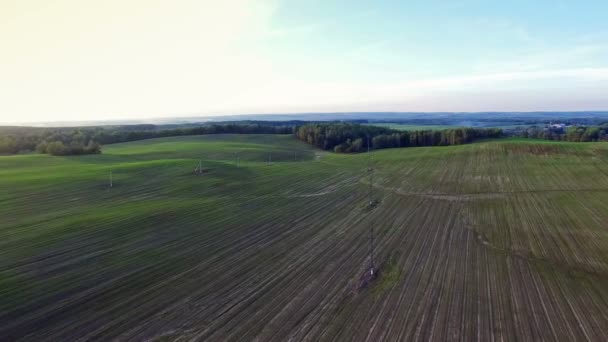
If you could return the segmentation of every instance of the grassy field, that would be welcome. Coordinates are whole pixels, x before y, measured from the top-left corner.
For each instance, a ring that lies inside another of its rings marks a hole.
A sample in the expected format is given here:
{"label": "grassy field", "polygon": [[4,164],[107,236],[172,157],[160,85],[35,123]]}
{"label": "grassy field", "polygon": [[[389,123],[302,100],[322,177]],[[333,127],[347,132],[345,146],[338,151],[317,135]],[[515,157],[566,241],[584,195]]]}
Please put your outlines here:
{"label": "grassy field", "polygon": [[[608,340],[608,144],[500,140],[460,146],[396,149],[374,152],[376,209],[366,208],[369,179],[365,176],[368,154],[341,155],[315,150],[289,136],[216,135],[157,139],[105,146],[102,155],[59,157],[35,155],[0,156],[0,340],[204,340],[221,341],[244,340],[482,340],[597,340]],[[378,276],[366,289],[359,286],[369,263],[368,235],[370,223],[375,226]],[[198,176],[192,172],[201,158],[205,174]],[[113,188],[108,187],[110,170],[113,174]]]}

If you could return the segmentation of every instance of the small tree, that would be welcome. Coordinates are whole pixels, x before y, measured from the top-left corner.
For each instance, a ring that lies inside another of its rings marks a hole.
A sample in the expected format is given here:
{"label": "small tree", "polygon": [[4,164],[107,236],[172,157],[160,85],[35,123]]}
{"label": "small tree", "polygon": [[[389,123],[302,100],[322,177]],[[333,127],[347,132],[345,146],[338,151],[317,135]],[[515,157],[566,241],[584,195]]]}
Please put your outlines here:
{"label": "small tree", "polygon": [[48,142],[46,141],[41,141],[36,147],[36,151],[39,153],[47,153]]}
{"label": "small tree", "polygon": [[47,153],[48,153],[52,155],[63,155],[67,153],[67,150],[64,144],[60,141],[54,141],[49,143],[48,142],[46,149]]}
{"label": "small tree", "polygon": [[91,139],[85,149],[86,153],[94,154],[98,154],[101,153],[101,145],[96,142],[92,140]]}

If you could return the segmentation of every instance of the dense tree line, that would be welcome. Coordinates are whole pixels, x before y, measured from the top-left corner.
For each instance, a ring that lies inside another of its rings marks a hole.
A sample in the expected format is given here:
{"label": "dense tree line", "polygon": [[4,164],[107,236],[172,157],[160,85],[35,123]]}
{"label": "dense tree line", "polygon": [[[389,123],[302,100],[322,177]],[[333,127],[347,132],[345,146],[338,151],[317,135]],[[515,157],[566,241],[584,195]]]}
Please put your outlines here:
{"label": "dense tree line", "polygon": [[535,126],[528,128],[516,133],[515,135],[527,138],[576,142],[587,142],[608,141],[608,125],[603,125],[601,126],[571,126],[566,128],[540,127]]}
{"label": "dense tree line", "polygon": [[483,129],[475,128],[458,128],[442,130],[402,131],[379,127],[347,123],[320,123],[316,124],[308,124],[297,127],[295,134],[299,139],[324,150],[332,150],[336,152],[348,153],[365,151],[367,147],[367,139],[370,139],[370,147],[376,149],[399,147],[438,146],[456,145],[469,143],[477,139],[490,138],[497,138],[502,136],[502,130],[494,128]]}
{"label": "dense tree line", "polygon": [[212,124],[193,127],[169,129],[157,130],[121,131],[104,130],[95,133],[93,139],[101,144],[107,144],[163,137],[194,135],[219,134],[289,134],[293,133],[293,126],[288,126],[253,124],[227,123],[225,124]]}
{"label": "dense tree line", "polygon": [[72,155],[101,153],[101,145],[154,138],[176,136],[230,133],[239,134],[290,134],[294,132],[294,126],[273,124],[265,125],[258,123],[225,123],[221,124],[206,124],[194,127],[188,127],[168,129],[158,129],[158,126],[150,125],[69,128],[4,127],[0,127],[0,154],[11,154],[34,151],[56,155]]}

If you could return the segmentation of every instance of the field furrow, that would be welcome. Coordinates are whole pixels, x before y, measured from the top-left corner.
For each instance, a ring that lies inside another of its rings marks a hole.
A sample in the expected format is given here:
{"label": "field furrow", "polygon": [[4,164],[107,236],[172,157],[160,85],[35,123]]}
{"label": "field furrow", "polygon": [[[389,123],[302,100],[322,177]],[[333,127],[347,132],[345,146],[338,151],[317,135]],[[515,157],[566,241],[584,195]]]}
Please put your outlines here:
{"label": "field furrow", "polygon": [[[289,136],[215,135],[155,139],[107,146],[101,155],[70,157],[27,155],[0,157],[0,261],[0,340],[248,341],[323,340],[388,341],[599,341],[608,339],[608,145],[602,144],[539,143],[508,140],[447,147],[390,149],[373,152],[375,208],[368,208],[368,154],[323,154]],[[370,229],[373,225],[377,278],[366,284],[362,280],[370,264]],[[192,172],[200,160],[206,171],[201,176]],[[111,170],[114,178],[111,189],[107,180]]]}

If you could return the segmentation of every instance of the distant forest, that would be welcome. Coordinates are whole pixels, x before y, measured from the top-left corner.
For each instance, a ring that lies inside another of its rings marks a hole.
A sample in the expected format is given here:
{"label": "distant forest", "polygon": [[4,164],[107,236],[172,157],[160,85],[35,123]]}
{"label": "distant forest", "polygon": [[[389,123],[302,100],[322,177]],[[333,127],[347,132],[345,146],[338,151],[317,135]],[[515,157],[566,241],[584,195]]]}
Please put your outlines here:
{"label": "distant forest", "polygon": [[601,126],[572,126],[564,128],[551,128],[553,127],[544,128],[535,126],[528,128],[516,133],[516,135],[526,138],[578,142],[587,142],[608,141],[608,125],[603,125]]}
{"label": "distant forest", "polygon": [[294,134],[298,139],[322,149],[342,153],[364,152],[367,148],[367,138],[370,138],[371,149],[402,147],[459,145],[469,143],[479,139],[513,136],[528,138],[577,142],[608,141],[608,123],[597,126],[573,126],[562,128],[533,126],[524,128],[502,130],[498,128],[453,128],[441,130],[425,130],[403,131],[377,126],[360,124],[359,122],[329,122],[315,123],[293,120],[295,121],[245,121],[174,125],[135,125],[115,126],[55,128],[23,127],[0,127],[0,154],[11,154],[31,152],[47,153],[53,155],[72,155],[101,153],[101,145],[162,137],[229,133],[236,134]]}
{"label": "distant forest", "polygon": [[378,149],[401,147],[438,146],[459,145],[473,142],[478,139],[491,138],[498,138],[503,136],[502,130],[497,128],[459,128],[440,130],[400,131],[387,128],[349,123],[317,123],[298,126],[295,134],[299,139],[324,150],[332,150],[339,153],[352,153],[365,151],[367,147],[367,140],[369,136],[371,148]]}
{"label": "distant forest", "polygon": [[164,126],[146,125],[99,127],[65,128],[8,127],[0,127],[0,154],[12,154],[35,151],[55,155],[97,154],[101,152],[101,145],[162,137],[227,133],[246,134],[292,134],[295,123],[287,122],[281,123],[271,122],[263,124],[254,122],[235,123],[206,124],[194,127],[187,127],[164,129]]}

